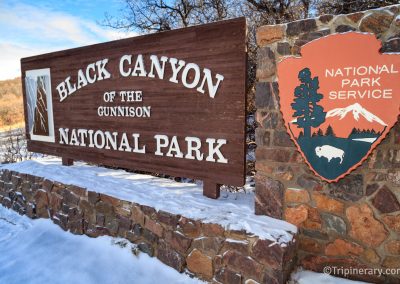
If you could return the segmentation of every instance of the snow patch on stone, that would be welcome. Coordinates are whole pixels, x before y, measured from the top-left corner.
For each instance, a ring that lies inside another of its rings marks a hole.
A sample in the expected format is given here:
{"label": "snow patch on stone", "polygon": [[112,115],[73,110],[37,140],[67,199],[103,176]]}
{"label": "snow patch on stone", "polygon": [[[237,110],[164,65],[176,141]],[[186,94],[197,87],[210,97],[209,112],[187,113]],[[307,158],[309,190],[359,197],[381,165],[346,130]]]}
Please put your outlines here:
{"label": "snow patch on stone", "polygon": [[267,239],[279,244],[284,245],[293,240],[293,236],[297,231],[297,227],[284,221],[265,216],[255,216],[254,211],[254,192],[241,192],[237,193],[223,192],[218,200],[208,199],[202,195],[202,185],[186,183],[179,183],[172,180],[146,175],[131,173],[121,170],[116,170],[93,166],[78,161],[72,167],[61,166],[61,158],[47,157],[12,164],[0,165],[0,169],[6,169],[43,177],[50,180],[66,184],[70,184],[85,188],[89,190],[108,195],[124,200],[148,206],[174,214],[178,214],[207,223],[214,223],[222,225],[227,230],[244,230],[248,233],[258,236],[262,239]]}

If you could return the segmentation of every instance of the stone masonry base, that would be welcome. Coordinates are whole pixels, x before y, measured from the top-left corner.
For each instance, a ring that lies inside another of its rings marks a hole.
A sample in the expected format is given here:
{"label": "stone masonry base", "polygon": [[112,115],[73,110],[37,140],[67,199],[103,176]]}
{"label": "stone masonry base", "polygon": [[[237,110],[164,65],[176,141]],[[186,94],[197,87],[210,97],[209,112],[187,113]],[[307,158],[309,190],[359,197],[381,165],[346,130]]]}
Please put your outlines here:
{"label": "stone masonry base", "polygon": [[0,201],[2,205],[33,218],[48,218],[65,230],[75,234],[84,234],[91,237],[106,235],[125,238],[136,245],[139,250],[157,258],[166,264],[181,272],[185,271],[195,276],[213,283],[266,283],[270,284],[285,283],[295,262],[295,244],[291,242],[288,246],[283,247],[268,240],[263,240],[253,235],[249,235],[242,231],[227,230],[217,224],[206,223],[161,211],[157,211],[151,207],[133,203],[71,185],[67,185],[30,175],[4,170],[0,174]]}

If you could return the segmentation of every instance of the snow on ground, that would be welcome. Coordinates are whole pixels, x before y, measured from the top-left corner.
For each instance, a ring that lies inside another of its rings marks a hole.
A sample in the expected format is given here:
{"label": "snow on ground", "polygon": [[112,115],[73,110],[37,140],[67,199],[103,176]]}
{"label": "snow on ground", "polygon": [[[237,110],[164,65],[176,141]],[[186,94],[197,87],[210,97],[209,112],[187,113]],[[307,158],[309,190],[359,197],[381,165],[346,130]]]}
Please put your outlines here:
{"label": "snow on ground", "polygon": [[354,281],[342,278],[332,276],[327,274],[314,272],[312,271],[302,270],[300,269],[292,274],[291,277],[291,281],[288,282],[288,284],[367,284],[366,282]]}
{"label": "snow on ground", "polygon": [[218,223],[227,229],[240,230],[244,229],[248,232],[283,245],[292,240],[294,234],[298,228],[284,221],[264,216],[254,216],[254,193],[233,193],[223,192],[221,198],[215,200],[204,197],[202,193],[202,185],[176,182],[172,180],[145,175],[131,173],[121,170],[116,170],[93,166],[78,162],[69,167],[61,166],[61,158],[48,157],[11,164],[0,165],[0,169],[7,169],[43,177],[66,184],[72,184],[121,199],[153,207],[159,210],[181,215],[208,223]]}
{"label": "snow on ground", "polygon": [[32,220],[13,211],[0,206],[0,283],[15,284],[25,283],[34,284],[52,283],[57,284],[72,283],[76,284],[141,283],[145,284],[160,283],[161,278],[163,283],[204,283],[197,279],[191,279],[188,275],[179,273],[172,268],[161,263],[158,259],[150,257],[142,252],[138,257],[132,254],[130,244],[124,248],[115,244],[116,240],[109,237],[100,237],[93,239],[83,235],[75,235],[67,233],[47,219]]}

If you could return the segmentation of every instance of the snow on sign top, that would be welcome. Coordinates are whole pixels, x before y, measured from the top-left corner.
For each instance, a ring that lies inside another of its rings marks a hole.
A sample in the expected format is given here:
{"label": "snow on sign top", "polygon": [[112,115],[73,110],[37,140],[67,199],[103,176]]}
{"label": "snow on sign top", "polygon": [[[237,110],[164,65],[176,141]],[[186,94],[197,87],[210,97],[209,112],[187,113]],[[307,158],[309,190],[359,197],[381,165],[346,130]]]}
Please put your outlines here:
{"label": "snow on sign top", "polygon": [[131,38],[21,59],[21,66],[24,89],[26,124],[29,150],[63,157],[70,160],[77,159],[111,166],[155,172],[203,180],[208,184],[226,184],[241,187],[245,181],[245,145],[246,23],[244,17],[232,20]]}
{"label": "snow on sign top", "polygon": [[352,32],[341,34],[334,34],[313,41],[303,46],[301,50],[301,57],[289,57],[278,63],[278,76],[280,92],[280,105],[286,127],[292,139],[314,173],[329,182],[335,182],[346,175],[359,166],[385,137],[397,121],[400,107],[400,54],[380,54],[381,43],[374,35]]}
{"label": "snow on sign top", "polygon": [[78,163],[70,167],[61,166],[59,158],[42,158],[40,159],[11,164],[0,165],[0,169],[7,169],[33,175],[39,175],[50,180],[56,181],[66,184],[72,184],[93,191],[109,195],[124,200],[153,207],[157,210],[162,210],[173,214],[177,214],[207,223],[214,223],[222,225],[225,229],[238,230],[244,230],[261,238],[270,240],[283,246],[292,240],[297,230],[295,226],[284,221],[265,216],[254,216],[254,193],[227,193],[218,200],[210,199],[202,196],[201,186],[194,184],[176,182],[168,179],[158,178],[148,175],[134,174],[121,170],[115,170],[92,166],[82,163]]}

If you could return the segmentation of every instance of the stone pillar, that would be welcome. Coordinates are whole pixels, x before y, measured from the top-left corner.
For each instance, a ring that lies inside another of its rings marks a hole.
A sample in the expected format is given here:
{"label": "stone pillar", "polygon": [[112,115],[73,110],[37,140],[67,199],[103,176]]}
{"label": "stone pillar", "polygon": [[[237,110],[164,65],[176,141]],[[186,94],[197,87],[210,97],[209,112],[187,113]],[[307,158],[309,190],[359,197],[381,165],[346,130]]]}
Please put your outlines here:
{"label": "stone pillar", "polygon": [[[279,107],[279,83],[276,74],[276,64],[286,56],[301,56],[300,51],[301,46],[311,41],[330,34],[354,31],[373,33],[382,43],[381,52],[400,52],[400,4],[383,8],[346,15],[325,15],[318,18],[298,21],[282,25],[260,27],[257,32],[257,42],[259,47],[257,73],[256,100],[258,127],[256,131],[257,150],[256,155],[256,191],[255,208],[256,214],[265,215],[287,220],[299,227],[299,264],[308,269],[320,271],[327,265],[335,265],[344,267],[391,268],[400,268],[400,124],[396,124],[387,137],[373,152],[363,165],[338,182],[330,184],[321,180],[311,172],[286,131]],[[351,278],[375,282],[400,283],[400,274],[382,277],[374,276],[351,275]]]}

